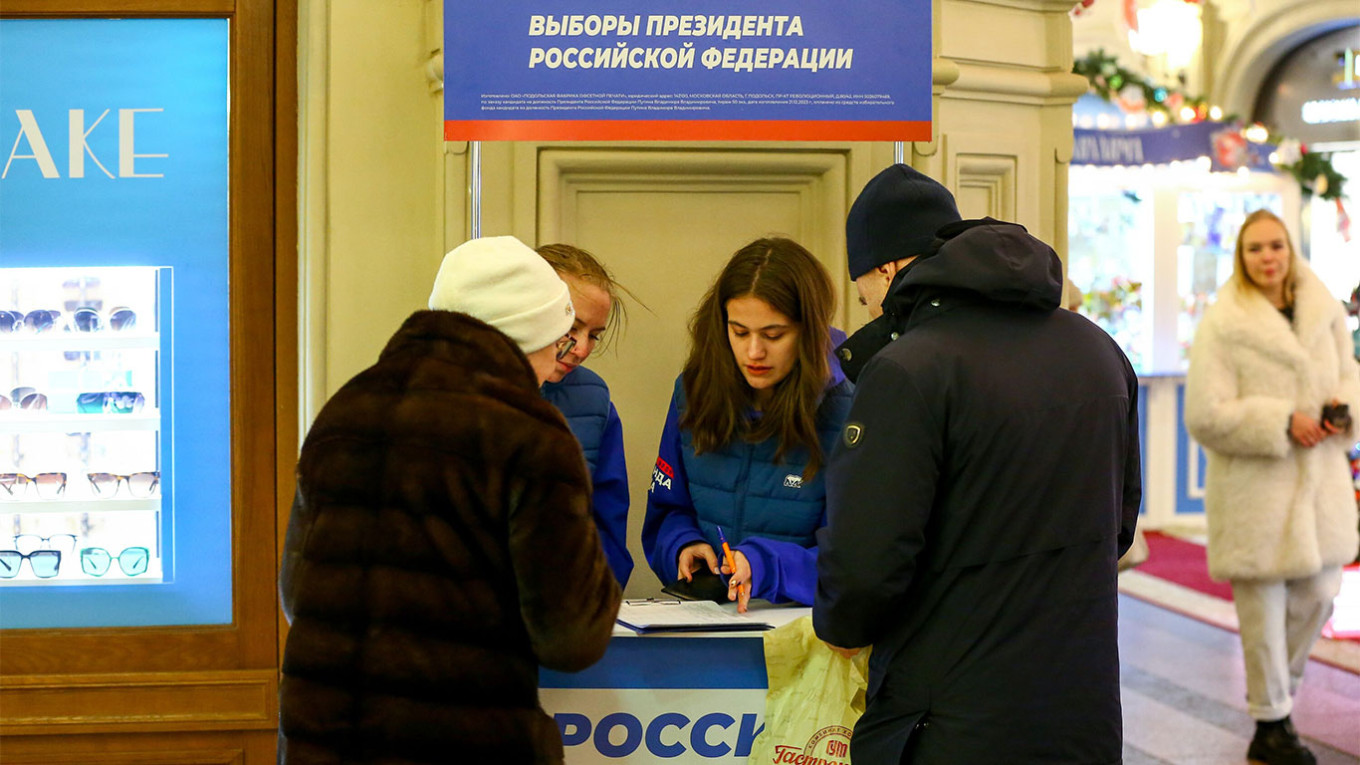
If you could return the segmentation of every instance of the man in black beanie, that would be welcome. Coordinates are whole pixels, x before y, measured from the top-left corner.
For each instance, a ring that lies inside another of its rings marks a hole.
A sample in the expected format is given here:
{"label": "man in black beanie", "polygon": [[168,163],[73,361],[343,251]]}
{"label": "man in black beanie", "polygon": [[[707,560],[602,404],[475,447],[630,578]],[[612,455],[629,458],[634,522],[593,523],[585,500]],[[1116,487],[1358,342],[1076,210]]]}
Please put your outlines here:
{"label": "man in black beanie", "polygon": [[855,765],[914,763],[1119,763],[1123,754],[1117,634],[1116,560],[1131,542],[1141,497],[1136,375],[1116,343],[1092,322],[1059,306],[1063,290],[1061,263],[1052,249],[1016,225],[992,219],[961,220],[947,189],[909,167],[897,164],[874,177],[856,201],[847,220],[848,260],[864,303],[877,318],[838,350],[859,378],[847,426],[827,468],[828,525],[819,532],[818,586],[812,619],[819,638],[847,652],[873,645],[866,709],[850,741]]}
{"label": "man in black beanie", "polygon": [[866,186],[851,207],[846,225],[849,274],[860,294],[860,303],[868,308],[871,317],[876,318],[882,313],[880,305],[893,278],[915,258],[929,251],[939,228],[961,219],[952,194],[935,180],[904,164],[896,164],[883,171]]}
{"label": "man in black beanie", "polygon": [[852,382],[871,356],[895,337],[896,316],[883,317],[883,301],[897,277],[917,258],[931,252],[938,229],[961,220],[953,195],[935,180],[904,164],[896,164],[879,173],[863,190],[851,207],[846,224],[849,275],[856,285],[860,304],[866,307],[873,321],[836,349],[843,371]]}

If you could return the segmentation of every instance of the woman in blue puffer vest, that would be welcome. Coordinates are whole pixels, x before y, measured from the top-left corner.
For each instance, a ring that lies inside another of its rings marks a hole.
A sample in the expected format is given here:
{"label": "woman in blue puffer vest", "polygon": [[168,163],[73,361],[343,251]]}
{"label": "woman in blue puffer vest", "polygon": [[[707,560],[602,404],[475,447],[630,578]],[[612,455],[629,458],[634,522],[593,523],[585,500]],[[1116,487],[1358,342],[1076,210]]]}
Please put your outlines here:
{"label": "woman in blue puffer vest", "polygon": [[[826,521],[823,469],[848,413],[853,389],[829,354],[835,344],[830,321],[835,304],[832,282],[825,268],[803,247],[788,239],[767,237],[744,246],[727,263],[690,322],[691,350],[683,371],[676,381],[649,493],[641,541],[649,563],[663,583],[690,579],[701,569],[729,575],[728,596],[744,612],[749,598],[812,604],[816,585],[816,532]],[[722,538],[733,546],[735,571],[721,560]]]}
{"label": "woman in blue puffer vest", "polygon": [[588,252],[563,243],[539,246],[536,251],[551,265],[568,287],[577,314],[568,336],[576,341],[570,352],[557,361],[552,373],[542,387],[543,396],[562,412],[583,450],[592,480],[592,512],[608,562],[621,587],[625,586],[634,566],[626,541],[626,526],[630,504],[621,423],[604,379],[591,370],[580,366],[599,344],[607,329],[615,328],[624,312],[617,285],[607,270]]}

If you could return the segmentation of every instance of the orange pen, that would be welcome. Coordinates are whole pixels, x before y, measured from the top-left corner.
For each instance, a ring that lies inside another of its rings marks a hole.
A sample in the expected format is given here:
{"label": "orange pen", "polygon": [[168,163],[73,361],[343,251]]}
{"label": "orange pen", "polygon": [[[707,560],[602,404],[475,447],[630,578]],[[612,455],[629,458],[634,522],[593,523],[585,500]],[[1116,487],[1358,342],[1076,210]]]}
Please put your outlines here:
{"label": "orange pen", "polygon": [[[717,528],[723,552],[725,562],[731,572],[731,575],[735,575],[736,569],[736,564],[735,557],[726,539],[721,526]],[[738,588],[739,597],[745,597],[746,583],[742,583]]]}

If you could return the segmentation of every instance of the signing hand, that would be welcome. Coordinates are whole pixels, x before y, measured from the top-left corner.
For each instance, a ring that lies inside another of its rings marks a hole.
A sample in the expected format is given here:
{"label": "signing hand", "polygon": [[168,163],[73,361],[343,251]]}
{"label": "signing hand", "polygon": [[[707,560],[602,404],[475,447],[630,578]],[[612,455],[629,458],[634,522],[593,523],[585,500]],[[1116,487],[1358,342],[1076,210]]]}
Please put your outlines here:
{"label": "signing hand", "polygon": [[722,573],[730,575],[728,586],[728,599],[737,601],[739,613],[746,613],[750,597],[751,568],[745,555],[739,550],[733,550],[733,556],[736,567],[736,571],[730,571],[728,566],[724,564],[721,569]]}
{"label": "signing hand", "polygon": [[682,548],[678,558],[678,575],[687,582],[692,581],[692,573],[705,566],[715,574],[719,573],[718,558],[712,546],[703,542],[697,542]]}

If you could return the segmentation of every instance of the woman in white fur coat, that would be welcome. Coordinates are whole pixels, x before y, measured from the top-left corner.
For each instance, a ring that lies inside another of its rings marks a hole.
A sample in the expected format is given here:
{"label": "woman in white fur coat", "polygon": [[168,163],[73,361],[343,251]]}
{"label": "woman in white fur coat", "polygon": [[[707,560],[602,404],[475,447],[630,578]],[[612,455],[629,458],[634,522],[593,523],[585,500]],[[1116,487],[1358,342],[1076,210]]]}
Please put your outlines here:
{"label": "woman in white fur coat", "polygon": [[1360,407],[1360,379],[1342,306],[1295,252],[1282,220],[1265,209],[1248,215],[1237,240],[1234,272],[1204,316],[1193,342],[1186,392],[1186,427],[1207,451],[1206,502],[1210,575],[1232,583],[1246,666],[1248,708],[1258,726],[1247,757],[1267,764],[1315,762],[1312,754],[1299,740],[1288,717],[1310,651],[1328,617],[1340,585],[1341,569],[1357,552],[1357,507],[1347,453],[1354,439],[1349,424],[1320,421],[1323,405],[1338,402]]}

